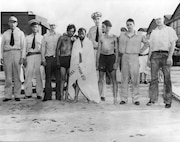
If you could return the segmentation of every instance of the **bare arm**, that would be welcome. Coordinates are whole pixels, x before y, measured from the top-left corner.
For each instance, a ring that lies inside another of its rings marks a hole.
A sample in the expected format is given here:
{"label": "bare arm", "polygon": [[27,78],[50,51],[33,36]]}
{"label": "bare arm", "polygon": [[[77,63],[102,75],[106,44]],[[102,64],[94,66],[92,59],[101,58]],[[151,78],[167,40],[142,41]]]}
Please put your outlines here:
{"label": "bare arm", "polygon": [[45,37],[43,37],[42,42],[41,52],[42,62],[45,62],[45,54],[46,44]]}
{"label": "bare arm", "polygon": [[146,36],[143,36],[142,41],[144,44],[144,46],[140,49],[140,53],[144,52],[147,48],[149,48],[150,45],[149,42],[145,37]]}
{"label": "bare arm", "polygon": [[100,52],[102,47],[101,38],[100,38],[98,42],[98,49],[96,55],[96,61],[97,69],[99,64],[99,60]]}
{"label": "bare arm", "polygon": [[57,64],[60,64],[59,58],[60,54],[60,49],[62,42],[62,40],[61,35],[58,40],[56,50],[56,54]]}
{"label": "bare arm", "polygon": [[115,58],[116,56],[115,61],[114,69],[117,69],[118,65],[118,43],[117,45],[118,41],[116,37],[114,41],[115,49]]}

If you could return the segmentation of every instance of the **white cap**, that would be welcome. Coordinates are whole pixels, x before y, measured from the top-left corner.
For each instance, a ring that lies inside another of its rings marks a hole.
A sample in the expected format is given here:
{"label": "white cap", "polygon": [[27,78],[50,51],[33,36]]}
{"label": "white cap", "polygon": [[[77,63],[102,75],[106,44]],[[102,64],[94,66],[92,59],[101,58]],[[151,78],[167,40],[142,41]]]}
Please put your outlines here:
{"label": "white cap", "polygon": [[11,16],[9,19],[9,21],[13,21],[17,22],[18,21],[16,17],[15,16]]}

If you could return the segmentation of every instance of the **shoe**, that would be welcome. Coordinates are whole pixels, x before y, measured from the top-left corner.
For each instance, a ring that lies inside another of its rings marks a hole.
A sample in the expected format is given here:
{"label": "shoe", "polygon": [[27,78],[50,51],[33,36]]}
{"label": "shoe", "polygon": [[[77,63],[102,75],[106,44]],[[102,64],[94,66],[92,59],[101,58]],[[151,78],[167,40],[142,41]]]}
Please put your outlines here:
{"label": "shoe", "polygon": [[148,84],[148,82],[146,81],[144,81],[144,84]]}
{"label": "shoe", "polygon": [[15,98],[15,101],[20,101],[20,98]]}
{"label": "shoe", "polygon": [[37,96],[37,99],[42,99],[42,97],[41,96]]}
{"label": "shoe", "polygon": [[10,101],[12,99],[6,98],[2,101],[5,102]]}
{"label": "shoe", "polygon": [[25,94],[25,92],[22,88],[21,93],[21,94]]}
{"label": "shoe", "polygon": [[105,97],[101,97],[101,101],[105,101]]}
{"label": "shoe", "polygon": [[143,84],[143,81],[140,81],[140,84]]}
{"label": "shoe", "polygon": [[24,99],[28,99],[33,97],[32,96],[25,96]]}
{"label": "shoe", "polygon": [[133,104],[138,105],[140,105],[140,103],[141,102],[137,101]]}
{"label": "shoe", "polygon": [[121,101],[120,104],[122,105],[127,103],[125,101]]}
{"label": "shoe", "polygon": [[165,108],[170,108],[171,106],[171,104],[165,104]]}
{"label": "shoe", "polygon": [[149,102],[145,105],[150,106],[156,102],[149,101]]}

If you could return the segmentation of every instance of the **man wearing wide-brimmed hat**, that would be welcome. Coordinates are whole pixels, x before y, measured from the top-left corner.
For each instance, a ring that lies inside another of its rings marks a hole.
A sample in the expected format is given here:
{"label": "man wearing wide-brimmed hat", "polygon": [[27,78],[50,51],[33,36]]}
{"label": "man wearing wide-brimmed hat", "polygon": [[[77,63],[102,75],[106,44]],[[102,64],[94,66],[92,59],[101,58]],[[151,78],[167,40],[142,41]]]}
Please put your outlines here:
{"label": "man wearing wide-brimmed hat", "polygon": [[43,88],[41,75],[40,71],[41,59],[41,52],[42,40],[43,36],[38,33],[39,29],[39,24],[40,24],[38,20],[34,19],[33,19],[29,21],[29,25],[32,31],[32,34],[28,35],[26,38],[26,52],[24,52],[24,57],[26,58],[25,62],[26,61],[25,65],[26,67],[25,78],[25,99],[33,97],[32,96],[32,81],[34,72],[35,72],[36,80],[36,85],[37,99],[41,99],[43,97],[41,97],[43,92]]}
{"label": "man wearing wide-brimmed hat", "polygon": [[[20,101],[21,82],[20,77],[20,73],[21,65],[19,65],[23,63],[23,57],[24,59],[22,52],[24,51],[25,45],[25,37],[23,31],[22,31],[17,27],[18,23],[18,21],[16,17],[15,16],[11,16],[9,19],[8,24],[10,28],[9,30],[5,31],[2,37],[1,48],[2,59],[1,62],[3,62],[5,73],[5,98],[2,102],[6,102],[12,99],[12,94],[14,95],[15,101]],[[13,79],[14,81],[14,88],[13,85]]]}

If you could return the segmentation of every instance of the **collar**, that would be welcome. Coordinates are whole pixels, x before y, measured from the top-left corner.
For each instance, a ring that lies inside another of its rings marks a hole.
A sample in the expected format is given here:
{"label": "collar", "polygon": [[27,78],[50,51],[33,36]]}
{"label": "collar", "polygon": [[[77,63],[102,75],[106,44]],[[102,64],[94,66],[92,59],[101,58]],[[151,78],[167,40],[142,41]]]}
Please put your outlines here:
{"label": "collar", "polygon": [[128,38],[132,38],[137,35],[137,33],[134,29],[134,34],[131,36],[130,37],[127,33],[129,32],[124,33],[124,35]]}

